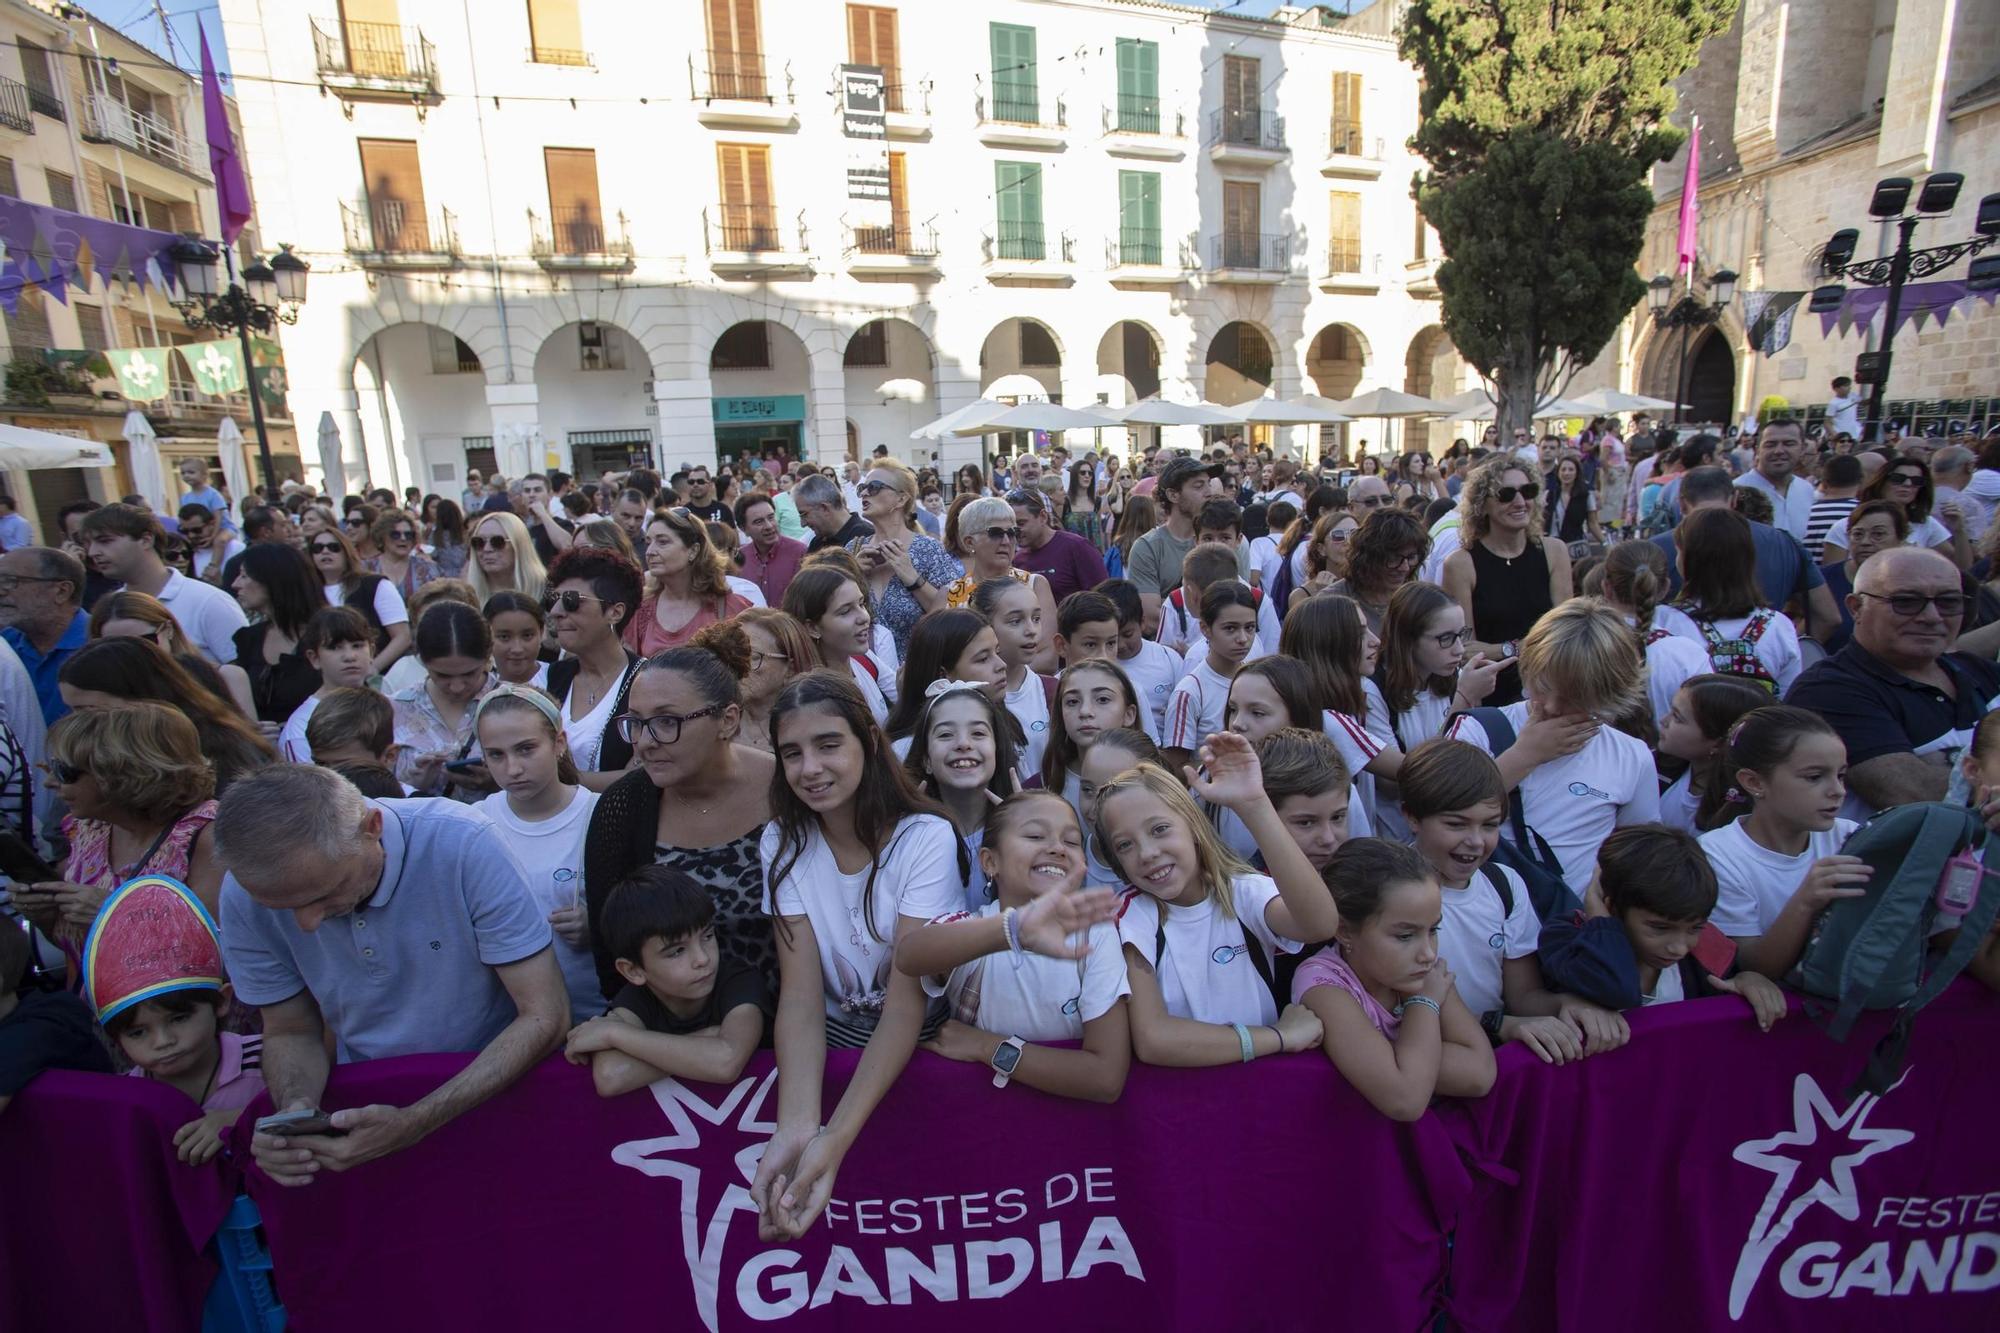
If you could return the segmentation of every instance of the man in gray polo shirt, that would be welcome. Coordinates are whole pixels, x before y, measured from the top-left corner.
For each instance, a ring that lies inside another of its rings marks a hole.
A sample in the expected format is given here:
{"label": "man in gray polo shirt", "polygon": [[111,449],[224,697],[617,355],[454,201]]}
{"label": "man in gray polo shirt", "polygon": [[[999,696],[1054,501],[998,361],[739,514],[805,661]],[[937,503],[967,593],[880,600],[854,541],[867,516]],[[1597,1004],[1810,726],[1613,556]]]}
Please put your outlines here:
{"label": "man in gray polo shirt", "polygon": [[253,1150],[264,1171],[281,1184],[306,1185],[320,1169],[342,1170],[407,1147],[514,1082],[558,1045],[568,1026],[567,996],[547,924],[533,902],[522,868],[485,820],[464,807],[440,800],[366,800],[343,777],[312,765],[274,765],[236,782],[226,794],[213,827],[218,852],[228,872],[221,888],[220,916],[226,966],[238,998],[263,1010],[263,1071],[276,1107],[317,1107],[330,1073],[323,1035],[331,1024],[342,1063],[416,1053],[477,1052],[476,1058],[450,1080],[409,1107],[378,1105],[338,1111],[333,1120],[344,1136],[254,1137]]}

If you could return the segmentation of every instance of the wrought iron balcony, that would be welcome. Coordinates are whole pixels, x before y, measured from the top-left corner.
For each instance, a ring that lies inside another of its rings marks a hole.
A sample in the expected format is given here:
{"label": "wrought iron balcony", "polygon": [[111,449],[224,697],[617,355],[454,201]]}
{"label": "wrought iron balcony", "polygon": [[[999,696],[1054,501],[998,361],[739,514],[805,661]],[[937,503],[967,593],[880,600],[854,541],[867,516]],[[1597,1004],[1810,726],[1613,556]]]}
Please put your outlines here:
{"label": "wrought iron balcony", "polygon": [[1160,134],[1162,122],[1160,100],[1157,95],[1142,95],[1121,93],[1116,96],[1115,121],[1109,128],[1125,133]]}
{"label": "wrought iron balcony", "polygon": [[1210,238],[1210,268],[1217,271],[1231,270],[1282,275],[1289,270],[1290,237],[1285,234],[1261,234],[1226,232]]}
{"label": "wrought iron balcony", "polygon": [[776,77],[768,75],[763,56],[758,53],[732,53],[707,50],[689,56],[691,92],[695,100],[703,102],[723,101],[750,102],[789,106],[795,102],[793,79],[789,65]]}
{"label": "wrought iron balcony", "polygon": [[1051,113],[1045,113],[1037,89],[1031,85],[996,82],[989,88],[983,85],[975,92],[975,111],[977,120],[983,124],[1010,125],[1054,130],[1067,128],[1066,100],[1058,95],[1054,100]]}
{"label": "wrought iron balcony", "polygon": [[1134,266],[1159,266],[1165,263],[1162,232],[1158,229],[1130,227],[1121,227],[1114,236],[1106,239],[1106,265],[1112,269]]}
{"label": "wrought iron balcony", "polygon": [[1220,108],[1210,112],[1208,146],[1213,149],[1219,146],[1281,152],[1287,150],[1283,118],[1260,108]]}
{"label": "wrought iron balcony", "polygon": [[1075,262],[1073,236],[1065,231],[1050,237],[1041,222],[1001,222],[982,235],[982,257],[988,265],[1008,266],[1016,263],[1070,265]]}
{"label": "wrought iron balcony", "polygon": [[86,142],[115,144],[202,181],[210,179],[205,154],[197,155],[192,140],[172,123],[158,116],[135,110],[105,92],[92,92],[85,95],[82,104],[83,114],[79,132]]}
{"label": "wrought iron balcony", "polygon": [[66,108],[59,95],[51,88],[40,88],[31,84],[26,87],[30,112],[47,116],[59,122],[67,122]]}
{"label": "wrought iron balcony", "polygon": [[546,218],[530,209],[531,253],[544,267],[615,268],[629,266],[635,257],[624,214],[618,213],[608,218],[600,209],[584,206],[566,206],[552,209]]}
{"label": "wrought iron balcony", "polygon": [[849,254],[927,259],[935,257],[939,252],[935,227],[931,222],[911,224],[906,221],[891,226],[877,227],[849,225],[847,248]]}
{"label": "wrought iron balcony", "polygon": [[410,94],[429,102],[437,100],[438,88],[435,47],[416,26],[312,18],[317,73],[329,87],[356,96]]}
{"label": "wrought iron balcony", "polygon": [[1330,124],[1325,157],[1321,165],[1322,175],[1378,179],[1382,171],[1387,143],[1382,136],[1364,137],[1360,125],[1336,120]]}
{"label": "wrought iron balcony", "polygon": [[27,134],[35,133],[33,118],[33,92],[26,84],[0,75],[0,124]]}
{"label": "wrought iron balcony", "polygon": [[1358,274],[1362,272],[1362,253],[1358,239],[1348,240],[1337,240],[1329,244],[1326,272],[1330,274]]}
{"label": "wrought iron balcony", "polygon": [[804,252],[806,248],[806,231],[803,212],[789,228],[780,219],[773,205],[724,204],[703,213],[706,248],[711,253]]}
{"label": "wrought iron balcony", "polygon": [[429,215],[398,200],[386,199],[341,206],[347,251],[382,266],[420,266],[452,263],[462,254],[456,234],[454,214],[442,208]]}

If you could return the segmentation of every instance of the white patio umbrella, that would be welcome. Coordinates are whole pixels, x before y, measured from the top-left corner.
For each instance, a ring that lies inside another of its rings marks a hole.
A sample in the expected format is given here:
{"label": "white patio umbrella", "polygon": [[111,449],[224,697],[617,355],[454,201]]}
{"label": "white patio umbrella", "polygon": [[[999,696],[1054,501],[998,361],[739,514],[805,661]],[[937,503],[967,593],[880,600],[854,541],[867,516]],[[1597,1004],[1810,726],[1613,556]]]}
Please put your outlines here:
{"label": "white patio umbrella", "polygon": [[157,434],[144,414],[136,410],[128,411],[121,431],[130,446],[130,465],[135,489],[156,513],[167,512],[162,462],[157,443]]}
{"label": "white patio umbrella", "polygon": [[919,438],[940,439],[954,434],[959,426],[973,424],[1005,410],[1009,405],[983,397],[945,414],[913,431],[913,436]]}
{"label": "white patio umbrella", "polygon": [[1206,401],[1190,404],[1178,403],[1155,396],[1142,399],[1123,408],[1103,408],[1111,422],[1126,425],[1151,425],[1158,426],[1189,425],[1198,426],[1239,424],[1241,420],[1228,409]]}
{"label": "white patio umbrella", "polygon": [[249,492],[248,471],[245,465],[244,452],[244,436],[232,418],[225,416],[217,429],[217,447],[231,504],[238,507]]}
{"label": "white patio umbrella", "polygon": [[1594,414],[1668,411],[1678,406],[1673,401],[1601,387],[1576,396],[1572,402],[1589,407]]}
{"label": "white patio umbrella", "polygon": [[1485,389],[1476,387],[1442,401],[1444,407],[1448,410],[1439,414],[1444,420],[1476,422],[1494,420],[1498,408]]}
{"label": "white patio umbrella", "polygon": [[342,438],[331,411],[323,411],[318,428],[318,449],[323,475],[322,492],[328,498],[337,502],[345,494],[346,486]]}
{"label": "white patio umbrella", "polygon": [[1108,424],[1103,417],[1093,412],[1047,402],[1028,402],[1013,406],[981,422],[959,426],[948,433],[957,436],[975,436],[1012,430],[1039,431],[1091,430],[1104,428]]}
{"label": "white patio umbrella", "polygon": [[[115,461],[109,448],[100,442],[75,438],[8,424],[0,423],[0,469],[44,469],[110,467]],[[159,472],[158,453],[153,453],[153,473]]]}
{"label": "white patio umbrella", "polygon": [[1328,400],[1308,396],[1299,399],[1287,400],[1268,397],[1260,398],[1226,409],[1232,423],[1283,426],[1337,424],[1353,419],[1344,409]]}
{"label": "white patio umbrella", "polygon": [[1388,388],[1379,388],[1338,404],[1339,410],[1355,418],[1372,418],[1381,419],[1427,417],[1435,416],[1448,409],[1448,405],[1437,400]]}

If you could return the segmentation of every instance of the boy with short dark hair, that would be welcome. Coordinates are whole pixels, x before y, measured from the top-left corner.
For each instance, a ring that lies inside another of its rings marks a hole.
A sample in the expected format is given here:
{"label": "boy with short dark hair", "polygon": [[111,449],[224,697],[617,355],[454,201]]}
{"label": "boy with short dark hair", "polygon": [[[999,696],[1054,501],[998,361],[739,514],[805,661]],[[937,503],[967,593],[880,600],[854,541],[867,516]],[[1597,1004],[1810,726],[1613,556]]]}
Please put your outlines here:
{"label": "boy with short dark hair", "polygon": [[1069,594],[1058,607],[1056,645],[1060,660],[1064,667],[1095,658],[1115,660],[1119,649],[1119,623],[1116,605],[1101,592],[1086,590]]}
{"label": "boy with short dark hair", "polygon": [[297,643],[309,665],[320,672],[323,685],[295,709],[279,733],[279,751],[291,762],[312,763],[315,757],[307,734],[310,721],[322,700],[334,689],[365,686],[373,673],[374,644],[372,628],[361,612],[346,606],[329,606],[312,615]]}
{"label": "boy with short dark hair", "polygon": [[[1182,585],[1163,602],[1158,640],[1183,654],[1183,675],[1207,656],[1207,642],[1201,619],[1200,598],[1203,590],[1214,583],[1239,579],[1235,544],[1203,539],[1184,559]],[[1257,603],[1256,636],[1245,663],[1276,652],[1281,626],[1273,600],[1252,589]]]}
{"label": "boy with short dark hair", "polygon": [[1759,1027],[1765,1031],[1788,1010],[1785,995],[1773,981],[1757,973],[1737,971],[1734,944],[1708,923],[1718,898],[1717,879],[1698,841],[1686,833],[1657,824],[1620,828],[1601,845],[1585,914],[1574,920],[1550,922],[1543,929],[1540,942],[1543,973],[1552,989],[1571,992],[1606,1008],[1625,1010],[1719,993],[1735,994],[1749,1002]]}
{"label": "boy with short dark hair", "polygon": [[68,991],[33,991],[17,995],[30,961],[31,939],[19,918],[0,915],[0,1114],[4,1112],[12,1097],[46,1069],[63,1069],[111,1074],[112,1067],[87,1005]]}
{"label": "boy with short dark hair", "polygon": [[338,687],[325,691],[306,726],[306,740],[316,764],[330,768],[357,763],[390,766],[390,754],[394,747],[394,705],[384,696],[372,690],[355,687]]}
{"label": "boy with short dark hair", "polygon": [[713,904],[704,888],[684,873],[659,864],[642,867],[613,888],[600,912],[594,931],[626,984],[611,1000],[609,1012],[577,1026],[570,1032],[564,1055],[572,1064],[589,1064],[597,1091],[605,1098],[633,1091],[669,1076],[725,1084],[737,1080],[750,1056],[763,1042],[775,1007],[769,989],[756,968],[722,959],[717,948]]}
{"label": "boy with short dark hair", "polygon": [[1144,636],[1144,604],[1138,586],[1128,579],[1110,579],[1098,584],[1094,591],[1107,597],[1115,609],[1118,627],[1117,664],[1127,673],[1142,704],[1140,726],[1157,745],[1163,733],[1166,707],[1174,685],[1183,671],[1182,658],[1174,650]]}

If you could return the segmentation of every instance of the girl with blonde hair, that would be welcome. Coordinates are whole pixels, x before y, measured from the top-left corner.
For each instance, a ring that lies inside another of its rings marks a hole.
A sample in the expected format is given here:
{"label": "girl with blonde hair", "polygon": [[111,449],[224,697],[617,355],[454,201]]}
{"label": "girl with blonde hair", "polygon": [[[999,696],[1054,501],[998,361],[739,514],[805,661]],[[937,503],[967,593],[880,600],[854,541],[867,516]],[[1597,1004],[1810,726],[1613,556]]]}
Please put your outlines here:
{"label": "girl with blonde hair", "polygon": [[481,513],[470,527],[468,542],[472,557],[465,572],[474,592],[475,605],[483,605],[496,591],[517,591],[539,601],[545,591],[546,571],[524,523],[511,512],[495,512]]}

